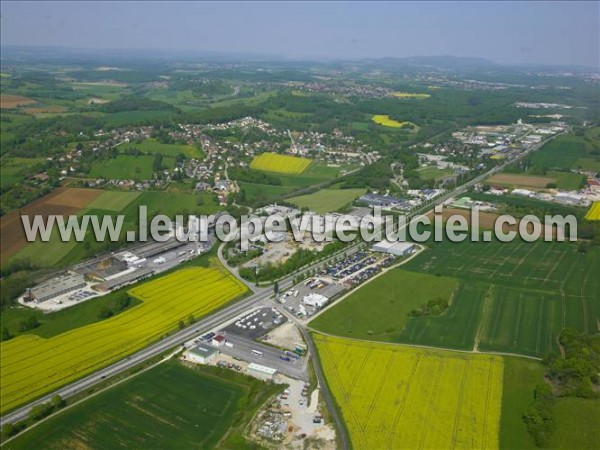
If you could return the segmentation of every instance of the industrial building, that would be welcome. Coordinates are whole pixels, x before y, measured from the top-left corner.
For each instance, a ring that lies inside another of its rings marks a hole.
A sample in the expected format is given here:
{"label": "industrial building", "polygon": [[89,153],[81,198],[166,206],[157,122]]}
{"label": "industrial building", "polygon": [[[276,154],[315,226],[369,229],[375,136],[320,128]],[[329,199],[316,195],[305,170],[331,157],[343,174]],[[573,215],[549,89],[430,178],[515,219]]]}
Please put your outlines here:
{"label": "industrial building", "polygon": [[397,256],[403,256],[411,254],[415,251],[415,243],[399,242],[393,242],[388,240],[384,240],[375,244],[372,248],[372,250],[378,252],[391,254]]}
{"label": "industrial building", "polygon": [[69,274],[60,276],[38,285],[33,288],[28,289],[24,296],[24,301],[37,303],[46,301],[77,290],[86,287],[86,283],[84,277],[79,274]]}
{"label": "industrial building", "polygon": [[189,350],[186,354],[186,359],[192,362],[200,364],[208,364],[216,359],[220,351],[215,347],[204,344],[199,344],[199,345]]}
{"label": "industrial building", "polygon": [[278,371],[276,369],[254,363],[250,363],[247,368],[247,371],[249,375],[266,380],[272,380],[275,375]]}
{"label": "industrial building", "polygon": [[312,306],[318,308],[322,308],[329,300],[326,296],[319,294],[315,293],[311,293],[308,295],[303,297],[303,303],[308,306]]}

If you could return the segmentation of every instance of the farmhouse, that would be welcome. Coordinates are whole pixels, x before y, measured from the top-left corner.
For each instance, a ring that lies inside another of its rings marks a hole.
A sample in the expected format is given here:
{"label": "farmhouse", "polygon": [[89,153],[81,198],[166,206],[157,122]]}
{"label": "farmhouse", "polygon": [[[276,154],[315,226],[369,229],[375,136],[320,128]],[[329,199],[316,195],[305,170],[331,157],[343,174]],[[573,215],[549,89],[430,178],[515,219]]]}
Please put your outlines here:
{"label": "farmhouse", "polygon": [[55,298],[59,296],[82,288],[87,285],[83,276],[79,274],[68,274],[66,275],[60,276],[27,290],[24,299],[27,302],[33,301],[35,303],[43,302]]}
{"label": "farmhouse", "polygon": [[315,293],[311,293],[308,295],[303,297],[303,303],[308,306],[312,306],[318,308],[322,308],[329,300],[326,296],[319,294]]}
{"label": "farmhouse", "polygon": [[403,256],[411,254],[415,251],[415,244],[411,243],[403,242],[393,242],[388,240],[384,240],[376,244],[372,247],[372,250],[377,252],[386,253],[398,256]]}
{"label": "farmhouse", "polygon": [[205,344],[199,344],[199,345],[189,350],[186,354],[186,359],[192,362],[200,364],[207,364],[215,360],[219,353],[219,350],[213,347],[209,346]]}
{"label": "farmhouse", "polygon": [[276,369],[254,363],[250,363],[247,368],[248,374],[255,377],[266,380],[272,380],[275,375],[278,371]]}

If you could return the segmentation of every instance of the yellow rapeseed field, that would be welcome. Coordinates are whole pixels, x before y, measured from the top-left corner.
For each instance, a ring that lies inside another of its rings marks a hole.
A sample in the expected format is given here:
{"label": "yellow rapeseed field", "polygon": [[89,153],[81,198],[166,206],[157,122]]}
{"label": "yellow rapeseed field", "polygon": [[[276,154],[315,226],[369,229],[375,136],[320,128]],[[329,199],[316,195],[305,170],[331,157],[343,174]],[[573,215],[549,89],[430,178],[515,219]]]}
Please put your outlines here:
{"label": "yellow rapeseed field", "polygon": [[600,202],[594,202],[588,211],[585,217],[588,220],[595,221],[600,220]]}
{"label": "yellow rapeseed field", "polygon": [[48,339],[32,334],[22,335],[0,344],[1,378],[0,411],[4,412],[94,371],[128,355],[155,341],[166,333],[177,328],[178,322],[185,319],[191,314],[198,318],[223,305],[246,291],[246,287],[237,279],[216,265],[209,268],[194,267],[181,269],[169,275],[145,283],[131,290],[130,294],[142,300],[142,303],[112,318],[83,327],[71,330]]}
{"label": "yellow rapeseed field", "polygon": [[391,94],[397,98],[401,98],[422,99],[426,99],[431,97],[431,95],[430,94],[422,93],[417,93],[399,92],[395,92]]}
{"label": "yellow rapeseed field", "polygon": [[449,448],[496,449],[499,444],[499,428],[503,370],[503,360],[497,356],[464,354],[329,337],[316,334],[315,339],[327,381],[340,408],[349,432],[353,449],[411,448],[432,449]]}
{"label": "yellow rapeseed field", "polygon": [[278,154],[274,153],[263,153],[253,158],[249,168],[260,170],[280,173],[297,174],[304,172],[308,168],[312,161],[311,159]]}
{"label": "yellow rapeseed field", "polygon": [[405,125],[407,123],[405,122],[400,122],[393,119],[390,119],[389,115],[375,115],[372,117],[372,121],[380,125],[388,127],[399,128]]}

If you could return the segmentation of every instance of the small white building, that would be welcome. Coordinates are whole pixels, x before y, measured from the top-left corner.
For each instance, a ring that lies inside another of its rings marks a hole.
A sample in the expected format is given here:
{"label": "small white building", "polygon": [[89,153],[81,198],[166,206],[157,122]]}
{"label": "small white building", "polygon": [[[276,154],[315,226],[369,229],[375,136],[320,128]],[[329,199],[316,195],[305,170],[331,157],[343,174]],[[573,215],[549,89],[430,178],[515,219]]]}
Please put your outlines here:
{"label": "small white building", "polygon": [[200,344],[186,352],[186,359],[192,362],[200,364],[208,364],[216,359],[220,351],[214,347],[204,344]]}
{"label": "small white building", "polygon": [[254,363],[250,363],[247,368],[247,371],[249,375],[266,380],[270,380],[274,377],[277,372],[276,369]]}
{"label": "small white building", "polygon": [[386,253],[398,256],[403,256],[411,254],[415,251],[415,245],[414,243],[394,241],[384,240],[373,245],[372,250],[377,252]]}
{"label": "small white building", "polygon": [[322,308],[329,300],[326,296],[319,294],[315,293],[311,293],[308,295],[303,297],[303,303],[308,306],[312,306],[318,308]]}
{"label": "small white building", "polygon": [[532,191],[525,189],[521,189],[520,188],[512,190],[511,194],[514,195],[522,196],[527,197],[532,197],[535,193]]}
{"label": "small white building", "polygon": [[214,347],[220,347],[226,343],[226,338],[222,335],[217,335],[213,337],[211,343]]}

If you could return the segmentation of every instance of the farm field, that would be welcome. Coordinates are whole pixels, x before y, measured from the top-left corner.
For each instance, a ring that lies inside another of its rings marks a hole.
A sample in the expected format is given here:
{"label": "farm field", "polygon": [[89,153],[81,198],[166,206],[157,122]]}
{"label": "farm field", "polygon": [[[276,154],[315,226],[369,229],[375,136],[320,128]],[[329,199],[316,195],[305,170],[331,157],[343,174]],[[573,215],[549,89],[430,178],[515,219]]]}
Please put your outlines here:
{"label": "farm field", "polygon": [[28,215],[32,221],[35,214],[39,214],[46,219],[49,214],[61,215],[69,215],[76,214],[90,203],[104,191],[98,190],[74,188],[58,188],[49,194],[38,199],[17,211],[13,211],[0,218],[0,253],[2,261],[6,261],[28,244],[22,226],[20,214]]}
{"label": "farm field", "polygon": [[535,386],[542,382],[545,371],[544,367],[540,362],[516,357],[503,357],[504,363],[504,369],[499,442],[501,449],[539,450],[530,434],[522,418],[524,412],[528,410],[533,400]]}
{"label": "farm field", "polygon": [[585,217],[588,221],[589,220],[595,221],[600,220],[600,202],[594,202],[588,211]]}
{"label": "farm field", "polygon": [[567,170],[574,166],[579,158],[584,158],[588,155],[587,150],[589,149],[590,143],[581,137],[570,134],[560,136],[545,144],[540,150],[536,151],[532,158],[532,164],[535,166],[545,167],[551,169],[558,169]]}
{"label": "farm field", "polygon": [[435,167],[428,167],[417,170],[419,177],[423,180],[428,180],[432,179],[437,181],[443,178],[454,174],[454,170],[450,169],[439,169]]}
{"label": "farm field", "polygon": [[[325,333],[370,340],[414,344],[452,349],[471,350],[475,348],[485,351],[543,357],[558,350],[555,339],[558,332],[566,327],[588,332],[595,330],[600,319],[600,281],[593,275],[600,269],[600,249],[593,249],[586,254],[579,253],[576,246],[564,243],[474,243],[466,242],[459,244],[445,242],[436,244],[398,269],[393,269],[362,287],[312,321],[310,326]],[[434,298],[451,298],[450,307],[439,317],[408,317],[407,313]]]}
{"label": "farm field", "polygon": [[583,291],[588,298],[600,298],[599,285],[593,280],[593,276],[600,268],[600,249],[593,249],[586,254],[578,253],[576,244],[555,242],[538,242],[527,243],[516,240],[510,243],[492,242],[475,242],[465,241],[459,244],[446,242],[432,244],[430,249],[408,262],[402,269],[425,273],[438,274],[467,280],[518,288],[555,292],[564,291],[566,295],[581,296]]}
{"label": "farm field", "polygon": [[557,429],[551,440],[549,447],[553,449],[570,450],[570,449],[587,450],[592,450],[600,448],[600,434],[598,431],[598,417],[600,417],[600,399],[588,399],[571,397],[569,398],[561,398],[557,400],[554,408],[554,412],[557,424]]}
{"label": "farm field", "polygon": [[101,195],[92,201],[88,206],[91,209],[108,210],[118,212],[122,210],[141,195],[139,192],[111,191],[104,191]]}
{"label": "farm field", "polygon": [[[403,269],[455,277],[474,287],[479,286],[485,294],[474,295],[472,300],[480,303],[481,325],[479,340],[479,348],[501,352],[509,352],[542,357],[557,350],[554,341],[557,332],[565,326],[587,332],[595,331],[600,315],[600,283],[594,275],[600,269],[600,251],[594,248],[586,254],[579,253],[575,245],[564,243],[550,243],[538,242],[529,244],[518,242],[507,244],[491,243],[487,244],[466,242],[459,245],[446,243],[435,244],[430,252],[425,252],[406,264]],[[461,303],[457,302],[448,311],[449,318]]]}
{"label": "farm field", "polygon": [[398,98],[407,99],[426,99],[431,97],[431,95],[426,93],[420,93],[398,92],[394,92],[392,95]]}
{"label": "farm field", "polygon": [[407,323],[412,320],[408,315],[411,311],[420,307],[429,301],[438,299],[449,300],[457,286],[456,280],[448,277],[439,277],[404,271],[395,267],[357,290],[333,307],[323,313],[311,322],[311,327],[330,334],[381,341],[397,341]]}
{"label": "farm field", "polygon": [[[217,203],[215,194],[203,193],[198,194],[157,191],[145,191],[126,207],[122,210],[122,214],[126,215],[126,220],[134,220],[139,214],[138,208],[142,205],[147,206],[148,215],[164,214],[170,217],[187,212],[188,214],[195,213],[211,214],[221,209]],[[201,199],[201,205],[199,205],[199,199]]]}
{"label": "farm field", "polygon": [[547,176],[556,179],[557,188],[567,190],[576,190],[581,188],[586,179],[583,175],[571,172],[547,171]]}
{"label": "farm field", "polygon": [[365,189],[323,189],[312,194],[289,198],[285,201],[296,205],[301,208],[306,207],[315,212],[322,213],[332,212],[346,205],[364,193]]}
{"label": "farm field", "polygon": [[574,169],[578,169],[580,170],[596,172],[596,173],[600,172],[600,158],[592,158],[589,157],[585,158],[580,158],[576,161],[572,167]]}
{"label": "farm field", "polygon": [[[154,156],[150,155],[131,156],[129,155],[120,155],[115,158],[104,160],[95,160],[92,164],[89,176],[92,178],[115,179],[121,180],[134,179],[151,179],[153,174],[153,168]],[[173,164],[173,158],[169,157],[163,159],[163,163],[170,168]]]}
{"label": "farm field", "polygon": [[533,176],[522,174],[500,173],[501,174],[496,174],[486,180],[486,184],[494,186],[498,185],[514,187],[546,188],[547,184],[556,182],[556,179],[551,177]]}
{"label": "farm field", "polygon": [[135,377],[48,420],[6,445],[6,449],[78,449],[91,447],[111,449],[122,448],[214,448],[228,432],[234,421],[241,414],[237,409],[239,401],[248,401],[252,388],[261,383],[257,390],[261,398],[270,389],[266,384],[238,376],[233,380],[219,378],[215,371],[188,368],[179,363],[169,361]]}
{"label": "farm field", "polygon": [[331,167],[314,161],[306,170],[299,174],[280,174],[276,176],[282,181],[282,186],[298,188],[304,187],[330,180],[337,177],[341,171],[341,167]]}
{"label": "farm field", "polygon": [[0,185],[3,187],[8,187],[32,174],[32,169],[39,165],[43,164],[46,160],[43,158],[30,158],[6,157],[1,159],[0,168]]}
{"label": "farm field", "polygon": [[405,125],[407,123],[405,122],[401,122],[390,118],[389,115],[375,115],[372,117],[372,121],[379,125],[387,127],[399,128]]}
{"label": "farm field", "polygon": [[289,187],[254,183],[240,182],[237,184],[245,193],[245,198],[247,202],[252,202],[269,203],[269,199],[274,199],[294,191],[294,187]]}
{"label": "farm field", "polygon": [[10,109],[37,103],[36,100],[18,95],[0,95],[0,109]]}
{"label": "farm field", "polygon": [[315,341],[328,384],[347,426],[353,449],[389,448],[498,448],[498,442],[503,376],[503,358],[489,355],[473,355],[389,345],[316,335]]}
{"label": "farm field", "polygon": [[312,161],[310,159],[272,153],[263,153],[254,157],[249,167],[256,170],[288,174],[299,174],[305,171],[310,165]]}
{"label": "farm field", "polygon": [[140,143],[132,143],[124,144],[120,147],[124,149],[133,148],[147,154],[154,154],[158,153],[164,155],[164,156],[175,157],[180,154],[184,154],[186,157],[200,159],[204,158],[205,154],[197,147],[193,145],[177,144],[164,144],[152,138],[148,138]]}
{"label": "farm field", "polygon": [[[177,328],[178,321],[187,319],[191,315],[198,318],[222,306],[246,292],[246,287],[215,262],[208,268],[197,267],[181,269],[173,273],[142,284],[132,289],[129,293],[143,302],[114,317],[46,339],[33,334],[21,335],[0,344],[0,359],[3,370],[1,376],[2,387],[0,411],[5,412],[23,403],[107,365],[130,354],[156,340],[166,333]],[[46,355],[42,360],[36,357],[41,354]]]}

